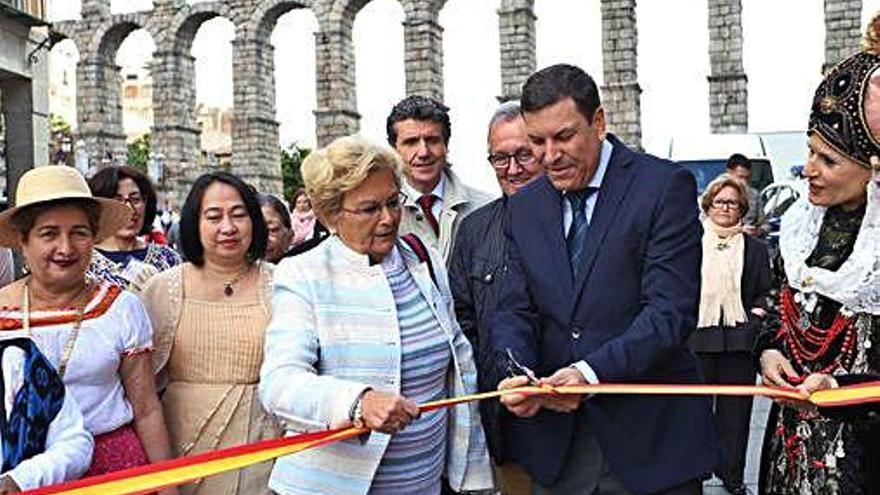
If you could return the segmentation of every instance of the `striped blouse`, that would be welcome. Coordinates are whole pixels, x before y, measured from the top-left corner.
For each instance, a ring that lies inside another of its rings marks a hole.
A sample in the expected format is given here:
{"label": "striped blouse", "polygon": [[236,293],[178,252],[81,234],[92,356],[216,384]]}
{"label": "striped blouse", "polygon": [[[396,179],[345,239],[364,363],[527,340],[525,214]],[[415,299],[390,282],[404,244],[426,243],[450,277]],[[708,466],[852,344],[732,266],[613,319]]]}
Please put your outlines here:
{"label": "striped blouse", "polygon": [[[395,249],[385,259],[383,267],[394,297],[400,329],[401,349],[401,395],[417,403],[429,402],[447,397],[446,378],[451,358],[450,345],[430,306],[419,290],[399,253]],[[445,461],[446,443],[447,413],[445,409],[428,413],[413,422],[402,431],[392,436],[373,480],[370,493],[375,495],[384,494],[417,493],[427,495],[440,493],[440,480]]]}

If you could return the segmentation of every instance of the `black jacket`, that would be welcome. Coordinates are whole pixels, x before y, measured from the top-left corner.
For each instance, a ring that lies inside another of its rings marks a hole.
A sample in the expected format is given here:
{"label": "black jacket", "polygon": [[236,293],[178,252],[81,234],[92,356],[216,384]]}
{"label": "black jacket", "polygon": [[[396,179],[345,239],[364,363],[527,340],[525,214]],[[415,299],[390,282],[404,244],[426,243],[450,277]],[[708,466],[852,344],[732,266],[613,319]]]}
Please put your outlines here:
{"label": "black jacket", "polygon": [[[478,371],[478,384],[480,391],[494,390],[496,385],[489,380],[485,372],[491,365],[491,357],[487,344],[488,317],[497,308],[502,278],[505,272],[505,248],[504,225],[506,221],[506,198],[502,197],[474,211],[461,222],[455,241],[450,262],[449,277],[458,322],[473,347]],[[500,410],[499,400],[480,401],[481,413],[490,453],[497,463],[503,462],[503,450],[498,421]]]}
{"label": "black jacket", "polygon": [[747,321],[734,327],[726,327],[720,326],[698,329],[692,333],[689,342],[693,350],[698,353],[741,352],[751,353],[756,336],[761,329],[762,319],[751,312],[752,307],[767,310],[767,297],[772,287],[772,275],[766,243],[744,234],[745,241],[743,269],[741,279],[741,297],[743,306],[746,312]]}
{"label": "black jacket", "polygon": [[331,235],[329,232],[320,221],[316,221],[313,236],[309,239],[289,249],[282,257],[282,259],[302,254],[316,247]]}

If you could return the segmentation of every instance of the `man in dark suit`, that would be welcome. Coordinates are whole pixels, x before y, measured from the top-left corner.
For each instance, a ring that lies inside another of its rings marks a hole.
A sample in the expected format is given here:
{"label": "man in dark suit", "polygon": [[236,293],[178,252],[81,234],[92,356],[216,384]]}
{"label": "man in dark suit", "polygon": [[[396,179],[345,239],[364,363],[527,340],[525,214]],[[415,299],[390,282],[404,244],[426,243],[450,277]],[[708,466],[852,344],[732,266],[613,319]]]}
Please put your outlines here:
{"label": "man in dark suit", "polygon": [[[498,367],[494,370],[501,389],[525,385],[530,379],[521,375],[500,380],[509,370],[507,354],[554,386],[593,383],[700,383],[698,364],[685,342],[695,326],[700,291],[701,227],[698,221],[695,179],[686,170],[664,160],[632,151],[606,131],[605,117],[593,79],[577,67],[556,64],[532,75],[523,88],[522,107],[532,152],[541,160],[547,173],[509,200],[507,273],[498,312],[491,319],[489,336]],[[627,396],[527,396],[512,393],[501,400],[509,412],[502,429],[510,458],[527,469],[535,479],[534,493],[573,494],[640,493],[701,494],[701,476],[712,471],[720,458],[706,397]]]}

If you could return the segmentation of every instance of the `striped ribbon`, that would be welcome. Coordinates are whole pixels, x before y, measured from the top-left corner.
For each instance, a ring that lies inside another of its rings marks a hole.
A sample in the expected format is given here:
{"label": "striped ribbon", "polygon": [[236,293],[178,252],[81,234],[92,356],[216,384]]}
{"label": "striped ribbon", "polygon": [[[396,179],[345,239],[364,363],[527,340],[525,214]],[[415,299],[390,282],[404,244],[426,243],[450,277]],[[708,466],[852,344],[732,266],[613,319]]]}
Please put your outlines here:
{"label": "striped ribbon", "polygon": [[[164,488],[179,485],[228,471],[239,469],[261,462],[362,435],[369,430],[351,427],[297,435],[213,451],[124,470],[24,492],[23,495],[139,495],[151,493]],[[773,388],[764,386],[633,384],[602,384],[560,387],[524,387],[445,399],[420,405],[420,411],[426,412],[449,407],[464,403],[495,398],[509,394],[541,395],[566,394],[705,395],[762,396],[770,398],[807,402],[820,407],[831,407],[880,402],[880,381],[814,392],[811,396],[794,388]]]}

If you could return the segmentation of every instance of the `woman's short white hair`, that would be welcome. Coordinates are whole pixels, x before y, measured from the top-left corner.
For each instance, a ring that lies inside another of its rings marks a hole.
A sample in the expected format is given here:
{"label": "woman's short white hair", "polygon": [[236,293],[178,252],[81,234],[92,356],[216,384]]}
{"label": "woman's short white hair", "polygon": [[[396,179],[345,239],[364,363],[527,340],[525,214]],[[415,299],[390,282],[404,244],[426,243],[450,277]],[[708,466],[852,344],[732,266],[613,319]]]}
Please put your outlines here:
{"label": "woman's short white hair", "polygon": [[360,186],[371,175],[384,169],[391,172],[397,185],[400,186],[401,161],[397,153],[387,148],[375,144],[357,135],[338,138],[325,147],[317,150],[308,155],[300,168],[307,194],[316,213],[325,224],[340,211],[344,195]]}

